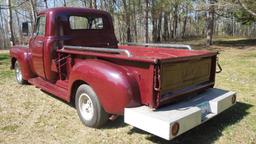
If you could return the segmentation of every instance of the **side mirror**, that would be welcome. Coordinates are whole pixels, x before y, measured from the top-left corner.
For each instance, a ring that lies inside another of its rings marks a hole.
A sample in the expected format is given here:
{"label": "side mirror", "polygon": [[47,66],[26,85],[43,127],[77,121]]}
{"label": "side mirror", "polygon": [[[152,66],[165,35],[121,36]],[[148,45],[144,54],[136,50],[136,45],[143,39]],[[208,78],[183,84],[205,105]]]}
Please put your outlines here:
{"label": "side mirror", "polygon": [[29,22],[23,22],[22,25],[22,30],[23,36],[28,36],[29,34]]}

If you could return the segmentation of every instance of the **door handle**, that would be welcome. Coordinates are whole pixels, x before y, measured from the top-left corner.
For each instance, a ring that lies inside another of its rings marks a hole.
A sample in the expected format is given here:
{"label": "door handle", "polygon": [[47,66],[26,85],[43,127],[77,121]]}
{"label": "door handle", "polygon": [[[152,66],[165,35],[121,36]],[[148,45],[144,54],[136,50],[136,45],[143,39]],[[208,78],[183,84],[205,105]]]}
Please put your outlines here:
{"label": "door handle", "polygon": [[42,41],[38,41],[36,42],[41,45],[45,42]]}

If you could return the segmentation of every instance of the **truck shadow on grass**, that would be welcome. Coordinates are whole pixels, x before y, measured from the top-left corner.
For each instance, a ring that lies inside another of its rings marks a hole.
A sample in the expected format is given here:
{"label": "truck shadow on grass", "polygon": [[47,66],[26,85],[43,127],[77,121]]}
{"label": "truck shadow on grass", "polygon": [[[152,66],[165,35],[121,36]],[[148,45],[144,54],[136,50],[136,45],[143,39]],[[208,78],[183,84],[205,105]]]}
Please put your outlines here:
{"label": "truck shadow on grass", "polygon": [[[249,114],[247,110],[251,108],[253,105],[248,104],[240,102],[237,102],[233,107],[225,111],[219,115],[205,123],[183,134],[176,138],[171,141],[168,141],[153,135],[149,134],[149,136],[145,138],[154,143],[170,143],[175,144],[184,143],[188,144],[189,143],[204,143],[208,144],[212,143],[217,140],[221,135],[222,137],[222,132],[225,128],[235,124],[242,120],[245,116]],[[130,130],[129,134],[138,133],[144,134],[148,134],[148,133],[134,127]]]}
{"label": "truck shadow on grass", "polygon": [[256,39],[240,39],[236,40],[220,40],[214,41],[214,44],[219,46],[232,47],[237,47],[238,49],[242,49],[246,46],[256,46]]}
{"label": "truck shadow on grass", "polygon": [[[100,129],[104,129],[102,130],[106,129],[110,129],[119,128],[123,127],[128,126],[128,125],[124,123],[124,118],[123,116],[119,116],[118,118],[112,121],[109,120],[107,124]],[[69,106],[72,108],[76,109],[75,106],[75,104],[74,103],[70,103],[65,101],[58,97],[57,97],[54,95],[48,92],[41,89],[42,92],[50,96],[55,99],[60,101]]]}
{"label": "truck shadow on grass", "polygon": [[195,44],[193,43],[189,44],[194,48],[192,49],[200,50],[204,49],[213,50],[224,50],[226,48],[233,48],[243,50],[245,50],[252,47],[252,46],[256,46],[256,39],[236,39],[232,40],[225,39],[221,40],[214,40],[213,45],[214,46],[209,47],[205,47],[207,46],[203,43],[199,43]]}

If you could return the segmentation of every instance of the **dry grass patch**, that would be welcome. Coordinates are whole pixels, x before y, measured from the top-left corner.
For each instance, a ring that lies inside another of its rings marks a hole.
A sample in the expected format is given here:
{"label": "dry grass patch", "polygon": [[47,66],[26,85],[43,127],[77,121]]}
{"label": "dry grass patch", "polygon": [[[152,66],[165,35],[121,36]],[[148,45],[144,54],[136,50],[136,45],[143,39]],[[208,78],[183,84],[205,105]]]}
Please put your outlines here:
{"label": "dry grass patch", "polygon": [[[121,117],[113,122],[109,122],[107,126],[101,129],[94,129],[83,126],[78,117],[74,108],[30,85],[21,86],[16,83],[13,72],[9,70],[9,61],[7,52],[1,53],[0,56],[0,116],[0,143],[63,143],[78,143],[76,144],[92,143],[170,143],[162,139],[123,123],[123,118]],[[251,49],[240,49],[236,47],[235,48],[219,46],[212,46],[212,49],[221,49],[220,60],[224,70],[222,73],[217,75],[216,83],[216,87],[238,92],[238,103],[232,108],[226,111],[217,117],[171,141],[171,143],[237,143],[237,144],[244,143],[253,144],[256,140],[256,79],[256,51],[255,47]]]}

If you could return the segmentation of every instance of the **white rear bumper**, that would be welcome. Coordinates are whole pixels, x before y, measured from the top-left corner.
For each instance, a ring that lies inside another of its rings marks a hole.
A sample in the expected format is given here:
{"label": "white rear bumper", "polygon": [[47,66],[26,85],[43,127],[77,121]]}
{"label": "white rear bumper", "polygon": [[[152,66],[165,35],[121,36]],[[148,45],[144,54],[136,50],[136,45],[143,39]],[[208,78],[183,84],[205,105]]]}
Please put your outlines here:
{"label": "white rear bumper", "polygon": [[[144,106],[133,108],[125,108],[124,119],[125,123],[129,124],[133,126],[163,138],[167,140],[170,140],[187,131],[199,125],[217,115],[230,107],[235,104],[236,98],[236,93],[214,88],[211,88],[205,92],[189,100],[175,104],[155,110],[153,110],[146,106]],[[175,135],[172,134],[172,128],[175,123],[179,125],[178,128],[178,133]]]}

